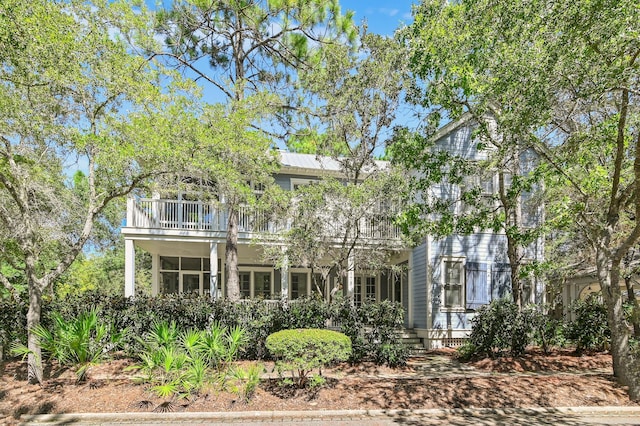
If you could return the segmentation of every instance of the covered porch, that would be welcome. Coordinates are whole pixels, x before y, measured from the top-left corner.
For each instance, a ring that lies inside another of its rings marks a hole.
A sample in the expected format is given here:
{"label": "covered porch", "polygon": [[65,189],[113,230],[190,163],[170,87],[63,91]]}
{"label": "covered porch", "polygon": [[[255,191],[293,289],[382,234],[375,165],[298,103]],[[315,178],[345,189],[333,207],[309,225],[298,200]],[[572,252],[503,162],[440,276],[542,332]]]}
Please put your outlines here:
{"label": "covered porch", "polygon": [[[344,274],[338,277],[335,273],[325,274],[295,265],[288,265],[277,268],[265,261],[260,245],[240,244],[238,248],[238,261],[240,293],[242,299],[285,300],[294,300],[315,294],[321,295],[325,300],[329,300],[337,294],[341,294],[359,304],[366,300],[380,301],[389,300],[401,303],[408,314],[409,308],[409,295],[408,252],[399,252],[392,260],[396,270],[368,271],[360,270],[352,258]],[[152,255],[152,294],[192,293],[199,294],[209,294],[215,298],[226,297],[224,264],[225,245],[223,240],[184,238],[177,236],[171,238],[148,235],[144,237],[125,238],[125,296],[135,296],[135,250],[144,250]]]}

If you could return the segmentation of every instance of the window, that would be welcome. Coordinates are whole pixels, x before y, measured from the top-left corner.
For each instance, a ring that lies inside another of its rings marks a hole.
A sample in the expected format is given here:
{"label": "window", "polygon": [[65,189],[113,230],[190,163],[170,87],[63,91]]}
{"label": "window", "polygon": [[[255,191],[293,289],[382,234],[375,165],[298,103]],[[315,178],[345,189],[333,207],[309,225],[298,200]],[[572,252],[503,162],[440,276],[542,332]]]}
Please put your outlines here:
{"label": "window", "polygon": [[[483,206],[490,206],[494,204],[494,199],[495,189],[497,186],[495,182],[496,175],[478,174],[473,175],[468,175],[463,178],[463,182],[460,188],[461,194],[461,213],[470,214],[477,210],[478,207]],[[467,192],[467,195],[462,194]]]}
{"label": "window", "polygon": [[187,293],[202,294],[208,294],[210,291],[210,260],[206,258],[166,256],[160,256],[159,285],[159,293],[164,294]]}
{"label": "window", "polygon": [[376,278],[374,277],[366,277],[365,280],[365,300],[371,300],[375,301],[376,299]]}
{"label": "window", "polygon": [[247,299],[251,298],[251,272],[239,272],[239,280],[240,294],[241,298]]}
{"label": "window", "polygon": [[477,188],[479,188],[482,196],[489,196],[493,195],[494,191],[494,186],[495,175],[468,175],[464,177],[463,182],[464,189],[467,191]]}
{"label": "window", "polygon": [[202,270],[202,259],[200,258],[188,258],[184,257],[182,258],[181,259],[181,269],[183,270],[198,271]]}
{"label": "window", "polygon": [[463,308],[463,297],[464,277],[463,273],[464,265],[462,260],[449,259],[445,259],[442,264],[443,266],[443,276],[444,306],[447,308]]}
{"label": "window", "polygon": [[315,179],[309,179],[295,178],[291,178],[291,189],[294,191],[298,190],[299,188],[303,186],[312,185],[317,183],[319,182]]}
{"label": "window", "polygon": [[173,294],[178,293],[179,289],[179,272],[161,272],[159,277],[160,279],[160,293],[165,294]]}
{"label": "window", "polygon": [[354,297],[354,301],[356,305],[360,305],[364,301],[376,301],[376,276],[367,276],[359,275],[355,276]]}
{"label": "window", "polygon": [[258,298],[269,299],[271,296],[271,272],[254,272],[254,277],[255,281],[254,288],[254,297]]}
{"label": "window", "polygon": [[291,273],[291,282],[290,280],[291,285],[290,298],[293,299],[297,299],[303,297],[307,295],[307,273]]}

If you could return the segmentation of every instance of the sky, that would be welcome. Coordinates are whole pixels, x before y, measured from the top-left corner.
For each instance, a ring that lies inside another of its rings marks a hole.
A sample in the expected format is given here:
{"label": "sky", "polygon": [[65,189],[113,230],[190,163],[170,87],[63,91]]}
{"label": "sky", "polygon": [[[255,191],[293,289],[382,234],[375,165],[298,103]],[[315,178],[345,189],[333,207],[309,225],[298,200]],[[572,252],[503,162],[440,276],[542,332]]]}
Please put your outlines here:
{"label": "sky", "polygon": [[407,0],[397,0],[393,1],[383,0],[341,0],[340,2],[343,13],[350,9],[355,12],[354,20],[356,24],[361,24],[363,19],[366,19],[370,32],[386,35],[391,35],[402,23],[407,24],[412,23],[411,7],[414,2]]}

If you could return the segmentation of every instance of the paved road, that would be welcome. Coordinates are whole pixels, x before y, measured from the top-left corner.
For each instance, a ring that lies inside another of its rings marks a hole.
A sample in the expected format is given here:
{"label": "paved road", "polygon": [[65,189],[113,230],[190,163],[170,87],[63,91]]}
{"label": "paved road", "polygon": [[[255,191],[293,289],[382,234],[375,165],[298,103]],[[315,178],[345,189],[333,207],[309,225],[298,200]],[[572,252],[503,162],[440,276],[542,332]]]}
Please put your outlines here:
{"label": "paved road", "polygon": [[425,425],[483,425],[487,426],[504,425],[528,426],[551,425],[577,426],[582,425],[640,425],[640,407],[581,407],[577,408],[554,408],[516,409],[464,409],[442,410],[438,409],[422,410],[382,410],[274,412],[196,413],[163,413],[83,414],[23,416],[21,424],[28,425],[56,424],[91,425],[174,425],[178,424],[193,425],[217,425],[240,424],[271,426],[306,425],[316,425],[353,426],[365,424],[375,426],[406,425],[412,426]]}

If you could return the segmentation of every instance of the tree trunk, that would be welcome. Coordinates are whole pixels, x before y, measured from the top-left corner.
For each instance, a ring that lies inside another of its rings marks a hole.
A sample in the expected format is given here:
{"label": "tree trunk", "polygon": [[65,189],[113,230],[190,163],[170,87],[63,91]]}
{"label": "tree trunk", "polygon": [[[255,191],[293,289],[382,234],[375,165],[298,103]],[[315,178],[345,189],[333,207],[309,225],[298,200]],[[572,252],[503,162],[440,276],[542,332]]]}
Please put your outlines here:
{"label": "tree trunk", "polygon": [[519,311],[521,311],[523,306],[522,295],[522,287],[520,277],[520,273],[521,267],[520,263],[522,258],[521,253],[522,250],[519,243],[515,241],[513,237],[507,236],[507,251],[509,260],[511,267],[511,272],[510,274],[511,278],[513,299]]}
{"label": "tree trunk", "polygon": [[630,303],[632,307],[632,314],[631,319],[633,326],[634,333],[633,334],[636,339],[640,338],[640,307],[636,298],[633,283],[630,275],[626,274],[624,278],[626,288],[627,292],[627,297],[628,303]]}
{"label": "tree trunk", "polygon": [[234,206],[230,206],[228,212],[228,218],[226,242],[225,253],[225,272],[227,293],[227,297],[233,301],[238,301],[240,298],[238,260],[238,250],[237,246],[238,242],[238,226],[239,214],[238,209]]}
{"label": "tree trunk", "polygon": [[29,352],[27,362],[28,372],[27,379],[30,384],[40,384],[43,380],[43,368],[40,344],[37,337],[32,331],[36,327],[40,325],[41,315],[42,293],[37,283],[30,279],[29,288],[29,308],[27,314],[27,323],[28,345]]}
{"label": "tree trunk", "polygon": [[627,386],[630,398],[635,401],[640,400],[640,379],[638,375],[639,367],[638,362],[631,353],[629,347],[629,339],[630,331],[624,317],[622,294],[619,287],[620,273],[620,265],[611,260],[602,249],[597,249],[596,254],[597,271],[602,291],[603,298],[607,308],[608,323],[611,331],[611,351],[614,375],[622,385]]}

